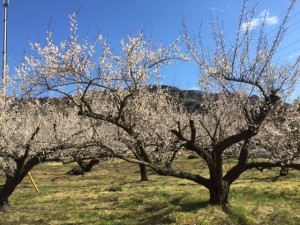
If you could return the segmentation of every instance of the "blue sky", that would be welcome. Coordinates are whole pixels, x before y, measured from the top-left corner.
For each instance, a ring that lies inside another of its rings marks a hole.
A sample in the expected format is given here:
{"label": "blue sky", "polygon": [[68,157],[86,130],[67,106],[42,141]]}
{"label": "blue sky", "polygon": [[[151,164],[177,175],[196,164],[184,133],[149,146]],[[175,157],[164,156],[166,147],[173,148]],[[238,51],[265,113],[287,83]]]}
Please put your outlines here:
{"label": "blue sky", "polygon": [[[143,29],[148,37],[150,36],[154,42],[161,42],[168,44],[177,38],[182,29],[182,15],[186,19],[192,35],[196,34],[198,28],[201,22],[205,41],[209,44],[211,39],[209,35],[209,24],[212,15],[223,22],[225,30],[230,36],[234,37],[235,29],[237,24],[242,3],[240,0],[9,0],[8,37],[8,62],[10,69],[10,73],[13,73],[13,67],[21,63],[23,52],[29,50],[29,42],[43,41],[51,20],[51,29],[54,33],[57,43],[67,37],[69,30],[69,20],[68,15],[75,10],[79,10],[78,20],[79,26],[79,32],[83,39],[88,33],[91,38],[95,36],[98,30],[106,37],[112,45],[114,50],[118,50],[120,40],[131,33],[136,34],[139,30]],[[177,86],[183,89],[194,89],[197,85],[197,68],[191,63],[181,63],[171,68],[167,68],[162,71],[165,78],[164,83],[167,84]],[[280,48],[281,58],[289,59],[293,59],[300,55],[300,4],[298,3],[294,11],[285,40]],[[279,21],[288,5],[289,0],[262,0],[258,2],[257,14],[254,21],[250,24],[254,27],[260,23],[261,19],[260,14],[263,12],[268,12],[269,24],[267,28],[271,32],[276,28]],[[3,19],[3,7],[0,12]],[[2,43],[2,35],[0,35],[0,43]]]}

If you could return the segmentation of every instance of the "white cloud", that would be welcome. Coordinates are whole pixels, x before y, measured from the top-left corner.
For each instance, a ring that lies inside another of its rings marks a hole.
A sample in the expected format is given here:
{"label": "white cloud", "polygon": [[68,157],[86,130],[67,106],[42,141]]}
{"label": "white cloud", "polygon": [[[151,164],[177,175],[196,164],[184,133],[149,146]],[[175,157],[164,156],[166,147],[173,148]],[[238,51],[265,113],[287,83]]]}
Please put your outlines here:
{"label": "white cloud", "polygon": [[259,15],[259,16],[254,18],[250,21],[246,22],[242,24],[242,30],[244,30],[244,31],[248,29],[250,30],[254,29],[259,26],[260,26],[264,21],[266,25],[274,25],[278,24],[279,20],[277,16],[271,16],[269,10],[263,10]]}
{"label": "white cloud", "polygon": [[261,23],[260,19],[256,18],[253,19],[253,20],[246,22],[242,24],[242,30],[246,31],[247,29],[251,30],[259,26]]}
{"label": "white cloud", "polygon": [[264,10],[260,13],[261,21],[262,22],[263,22],[265,18],[265,21],[267,25],[274,25],[278,24],[279,21],[277,16],[271,16],[269,10]]}

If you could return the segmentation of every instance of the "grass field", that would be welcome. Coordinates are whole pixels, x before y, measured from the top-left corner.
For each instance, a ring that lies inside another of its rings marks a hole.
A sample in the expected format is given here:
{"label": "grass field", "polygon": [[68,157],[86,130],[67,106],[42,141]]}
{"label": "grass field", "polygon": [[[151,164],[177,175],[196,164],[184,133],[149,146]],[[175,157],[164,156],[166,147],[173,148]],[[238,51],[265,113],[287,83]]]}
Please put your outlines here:
{"label": "grass field", "polygon": [[[63,166],[57,163],[48,163],[37,167],[31,172],[40,190],[39,195],[35,191],[27,177],[11,197],[10,202],[12,206],[6,213],[0,212],[0,224],[9,225],[26,224],[30,225],[37,224],[75,224],[130,225],[183,224],[187,225],[198,224],[247,224],[284,225],[289,224],[300,225],[300,171],[291,170],[288,177],[280,177],[276,182],[271,179],[278,175],[278,170],[267,170],[262,173],[256,170],[249,171],[233,184],[229,197],[230,209],[225,211],[215,206],[208,205],[208,191],[202,187],[190,181],[167,177],[161,177],[150,173],[150,182],[138,182],[139,174],[137,165],[131,164],[121,161],[102,162],[94,168],[93,172],[82,176],[67,176],[63,174],[73,165]],[[197,170],[198,160],[182,160],[177,164],[182,168],[187,167]]]}

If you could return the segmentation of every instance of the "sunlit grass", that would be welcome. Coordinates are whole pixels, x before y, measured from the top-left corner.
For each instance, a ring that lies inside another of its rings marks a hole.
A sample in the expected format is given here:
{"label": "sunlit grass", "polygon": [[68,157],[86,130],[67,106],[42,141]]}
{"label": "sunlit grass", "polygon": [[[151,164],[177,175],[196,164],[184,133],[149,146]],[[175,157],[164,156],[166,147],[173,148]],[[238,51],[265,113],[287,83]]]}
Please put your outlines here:
{"label": "sunlit grass", "polygon": [[[10,199],[12,207],[5,213],[0,213],[0,224],[6,225],[25,224],[75,224],[131,225],[136,224],[142,225],[169,224],[254,224],[292,224],[296,225],[300,224],[300,171],[291,170],[288,177],[280,177],[276,182],[271,179],[278,175],[278,170],[267,170],[262,173],[256,170],[249,171],[242,176],[232,186],[229,198],[230,207],[225,210],[215,206],[208,205],[208,190],[190,181],[168,177],[158,176],[150,172],[150,182],[138,182],[139,178],[138,166],[120,161],[113,162],[102,162],[90,173],[83,176],[66,176],[65,173],[72,165],[63,166],[57,163],[48,163],[33,169],[32,174],[40,190],[38,195],[26,177]],[[198,170],[203,169],[196,159],[191,160],[182,160],[176,164],[180,168]]]}

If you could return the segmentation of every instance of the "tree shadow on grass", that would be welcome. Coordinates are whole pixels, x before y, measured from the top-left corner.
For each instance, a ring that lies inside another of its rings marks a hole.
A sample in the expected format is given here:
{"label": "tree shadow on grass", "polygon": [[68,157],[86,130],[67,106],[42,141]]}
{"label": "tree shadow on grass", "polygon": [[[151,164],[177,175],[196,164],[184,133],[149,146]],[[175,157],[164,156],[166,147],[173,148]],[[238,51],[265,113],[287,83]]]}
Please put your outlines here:
{"label": "tree shadow on grass", "polygon": [[185,212],[190,212],[195,211],[199,209],[208,207],[210,205],[209,201],[205,201],[201,200],[189,202],[185,202],[181,201],[184,199],[181,197],[177,197],[179,198],[174,198],[170,203],[175,206],[179,206],[180,207],[180,211]]}
{"label": "tree shadow on grass", "polygon": [[138,222],[140,223],[137,224],[141,225],[158,224],[174,224],[176,222],[175,219],[171,218],[169,215],[171,214],[171,210],[166,210],[168,209],[161,211],[151,215],[152,216],[149,216]]}
{"label": "tree shadow on grass", "polygon": [[225,214],[232,220],[237,222],[237,224],[244,225],[249,225],[253,224],[253,222],[247,215],[246,211],[242,208],[234,208],[230,206],[223,206],[222,209]]}
{"label": "tree shadow on grass", "polygon": [[150,215],[143,218],[143,220],[139,221],[139,225],[160,224],[172,224],[176,223],[176,219],[171,216],[173,214],[179,212],[192,212],[202,208],[206,208],[209,204],[209,203],[210,202],[201,200],[197,201],[188,201],[182,197],[176,197],[169,201],[166,205],[162,205],[159,207],[156,206],[150,207],[144,209],[146,213],[149,213]]}

